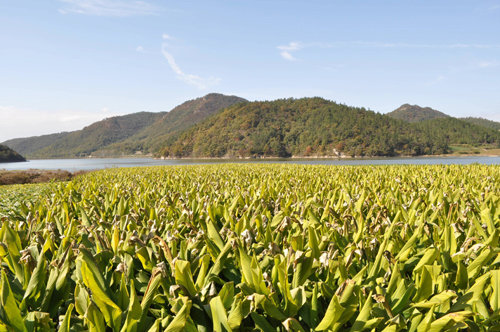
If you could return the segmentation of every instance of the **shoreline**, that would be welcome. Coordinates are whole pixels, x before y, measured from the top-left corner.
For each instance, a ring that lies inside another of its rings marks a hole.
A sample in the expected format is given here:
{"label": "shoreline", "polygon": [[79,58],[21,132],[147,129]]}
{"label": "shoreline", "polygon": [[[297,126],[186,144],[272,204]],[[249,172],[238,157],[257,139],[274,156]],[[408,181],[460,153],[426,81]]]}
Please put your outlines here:
{"label": "shoreline", "polygon": [[[386,159],[408,159],[431,158],[446,158],[469,157],[500,157],[500,154],[483,153],[473,154],[464,154],[454,153],[452,154],[418,155],[376,156],[357,156],[353,157],[349,156],[296,156],[286,157],[270,156],[248,157],[156,157],[152,155],[147,155],[139,156],[135,155],[125,156],[88,157],[82,157],[38,158],[27,159],[26,161],[16,162],[17,163],[22,163],[31,161],[44,160],[84,160],[91,159],[95,160],[106,159],[143,159],[166,160],[246,160],[250,161],[267,160],[346,160],[363,160]],[[0,169],[3,163],[0,163]]]}

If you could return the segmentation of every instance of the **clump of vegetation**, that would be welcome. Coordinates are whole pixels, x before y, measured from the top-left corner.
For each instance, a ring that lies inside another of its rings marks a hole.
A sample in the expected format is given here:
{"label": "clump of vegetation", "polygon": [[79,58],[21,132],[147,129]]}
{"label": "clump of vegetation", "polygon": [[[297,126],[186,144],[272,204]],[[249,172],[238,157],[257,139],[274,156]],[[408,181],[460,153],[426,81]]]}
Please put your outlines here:
{"label": "clump of vegetation", "polygon": [[0,257],[2,269],[0,280],[0,325],[4,330],[25,331],[58,329],[62,331],[230,331],[234,330],[331,331],[403,331],[484,330],[500,324],[500,250],[498,245],[500,229],[500,166],[393,166],[333,167],[290,165],[211,165],[205,166],[106,170],[88,174],[66,183],[45,184],[41,186],[6,187],[0,194],[8,198],[0,207]]}
{"label": "clump of vegetation", "polygon": [[69,181],[75,176],[85,173],[81,171],[73,173],[63,170],[41,170],[32,169],[28,170],[0,170],[0,185],[24,184],[37,183],[47,182],[52,181]]}

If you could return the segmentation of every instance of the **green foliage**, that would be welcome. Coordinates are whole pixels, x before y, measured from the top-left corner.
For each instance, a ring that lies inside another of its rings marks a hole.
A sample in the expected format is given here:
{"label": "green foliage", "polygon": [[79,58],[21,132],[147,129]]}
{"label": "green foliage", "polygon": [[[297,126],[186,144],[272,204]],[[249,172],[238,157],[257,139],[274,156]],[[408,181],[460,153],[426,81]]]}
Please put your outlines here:
{"label": "green foliage", "polygon": [[25,331],[51,330],[72,331],[230,331],[235,330],[316,331],[437,331],[465,329],[484,331],[500,324],[500,251],[499,247],[500,221],[500,166],[395,166],[335,167],[292,165],[212,165],[205,166],[106,170],[87,174],[70,182],[0,188],[3,203],[0,207],[0,330]]}

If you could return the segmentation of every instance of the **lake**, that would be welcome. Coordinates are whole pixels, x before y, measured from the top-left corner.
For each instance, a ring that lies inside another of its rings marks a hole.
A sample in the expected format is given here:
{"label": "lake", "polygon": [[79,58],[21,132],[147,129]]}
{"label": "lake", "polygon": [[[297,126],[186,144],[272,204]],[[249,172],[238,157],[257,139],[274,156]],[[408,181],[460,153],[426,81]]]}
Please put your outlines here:
{"label": "lake", "polygon": [[0,169],[13,170],[40,169],[46,169],[53,170],[58,169],[71,171],[86,170],[94,170],[107,168],[124,167],[157,166],[168,166],[227,163],[280,163],[320,165],[383,165],[406,164],[424,165],[443,164],[470,164],[475,163],[491,165],[496,164],[500,164],[500,156],[468,156],[466,157],[425,157],[403,158],[382,158],[360,159],[254,159],[250,160],[246,159],[172,159],[164,160],[149,158],[99,158],[77,159],[49,159],[31,160],[26,162],[12,163],[4,163],[0,164]]}

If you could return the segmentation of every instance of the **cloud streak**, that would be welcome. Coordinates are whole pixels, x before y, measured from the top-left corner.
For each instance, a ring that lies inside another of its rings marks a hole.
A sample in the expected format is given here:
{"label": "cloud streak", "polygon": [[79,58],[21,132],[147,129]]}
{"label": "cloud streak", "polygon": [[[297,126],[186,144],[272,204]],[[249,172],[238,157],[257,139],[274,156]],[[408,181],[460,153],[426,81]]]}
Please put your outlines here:
{"label": "cloud streak", "polygon": [[288,61],[296,61],[297,59],[294,55],[295,52],[305,49],[312,48],[326,48],[324,49],[333,48],[375,48],[414,49],[500,49],[500,44],[487,44],[465,43],[435,44],[405,43],[383,42],[352,41],[340,42],[315,42],[305,43],[294,41],[284,45],[279,45],[277,48],[282,58]]}
{"label": "cloud streak", "polygon": [[280,50],[280,54],[285,60],[292,61],[296,61],[297,59],[291,53],[299,50],[303,48],[302,44],[298,42],[291,42],[287,45],[283,45],[277,46],[277,49]]}
{"label": "cloud streak", "polygon": [[62,14],[77,14],[99,16],[123,17],[155,15],[160,9],[144,1],[116,0],[58,0],[64,4],[64,6],[58,10]]}
{"label": "cloud streak", "polygon": [[185,73],[179,66],[176,61],[173,55],[169,52],[167,40],[171,40],[173,38],[166,34],[163,34],[163,38],[164,42],[162,44],[162,55],[164,56],[173,72],[175,73],[177,78],[182,81],[188,84],[196,87],[201,90],[203,90],[220,82],[220,78],[216,78],[212,77],[208,78],[203,78],[197,75]]}

